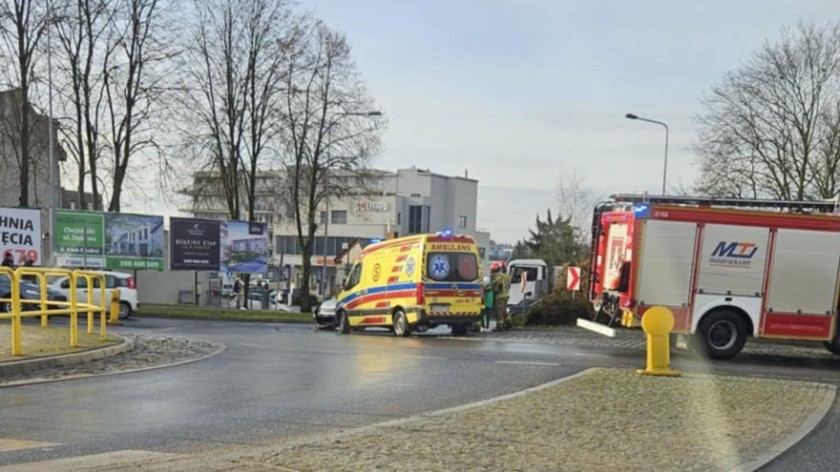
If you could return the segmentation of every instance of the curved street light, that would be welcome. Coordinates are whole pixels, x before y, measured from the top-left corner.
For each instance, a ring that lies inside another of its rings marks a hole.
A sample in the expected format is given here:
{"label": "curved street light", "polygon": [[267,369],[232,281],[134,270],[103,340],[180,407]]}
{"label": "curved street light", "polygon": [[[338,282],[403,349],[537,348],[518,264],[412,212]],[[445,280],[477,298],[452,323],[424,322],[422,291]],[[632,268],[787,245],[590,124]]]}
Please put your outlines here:
{"label": "curved street light", "polygon": [[666,180],[667,172],[668,152],[669,130],[667,124],[663,122],[645,118],[636,115],[628,112],[625,116],[627,119],[638,120],[661,125],[665,128],[665,148],[662,185],[662,196],[666,195]]}

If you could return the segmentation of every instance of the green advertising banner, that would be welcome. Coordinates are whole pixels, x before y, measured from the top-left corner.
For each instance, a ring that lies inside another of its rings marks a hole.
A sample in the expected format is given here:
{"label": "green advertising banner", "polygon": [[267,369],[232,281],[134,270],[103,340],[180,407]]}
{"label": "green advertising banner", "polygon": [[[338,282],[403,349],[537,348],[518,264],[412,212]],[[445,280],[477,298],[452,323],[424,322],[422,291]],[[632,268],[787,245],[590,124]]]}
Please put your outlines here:
{"label": "green advertising banner", "polygon": [[55,214],[56,251],[57,265],[65,267],[81,267],[111,269],[142,269],[163,270],[163,217],[156,216],[57,210]]}

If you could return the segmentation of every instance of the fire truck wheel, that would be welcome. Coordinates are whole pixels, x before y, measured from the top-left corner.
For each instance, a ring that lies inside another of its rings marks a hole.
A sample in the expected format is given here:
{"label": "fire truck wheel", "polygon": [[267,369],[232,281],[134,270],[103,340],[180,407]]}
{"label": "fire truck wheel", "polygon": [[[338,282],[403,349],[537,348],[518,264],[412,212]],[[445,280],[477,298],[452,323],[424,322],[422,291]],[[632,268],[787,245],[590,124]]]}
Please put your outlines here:
{"label": "fire truck wheel", "polygon": [[836,355],[840,355],[840,339],[835,338],[834,340],[827,342],[824,343],[825,346],[827,350]]}
{"label": "fire truck wheel", "polygon": [[710,358],[719,359],[728,359],[738,354],[742,349],[746,341],[747,333],[747,327],[741,316],[736,312],[724,309],[712,312],[705,316],[698,327],[697,334],[698,347]]}
{"label": "fire truck wheel", "polygon": [[396,310],[393,316],[393,329],[395,336],[406,337],[410,335],[411,330],[409,325],[407,321],[405,313],[401,310]]}
{"label": "fire truck wheel", "polygon": [[351,328],[348,317],[344,311],[339,311],[338,315],[340,319],[339,326],[340,324],[340,330],[341,334],[351,334]]}

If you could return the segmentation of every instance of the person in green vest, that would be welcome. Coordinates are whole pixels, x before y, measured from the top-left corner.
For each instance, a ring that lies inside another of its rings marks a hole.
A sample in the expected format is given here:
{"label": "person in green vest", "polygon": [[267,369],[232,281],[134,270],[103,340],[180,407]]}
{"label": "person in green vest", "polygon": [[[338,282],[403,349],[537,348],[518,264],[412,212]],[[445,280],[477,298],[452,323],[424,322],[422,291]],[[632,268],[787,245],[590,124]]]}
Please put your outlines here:
{"label": "person in green vest", "polygon": [[490,325],[490,319],[494,309],[495,294],[489,277],[487,277],[483,285],[484,295],[484,306],[482,320],[482,328],[489,329]]}

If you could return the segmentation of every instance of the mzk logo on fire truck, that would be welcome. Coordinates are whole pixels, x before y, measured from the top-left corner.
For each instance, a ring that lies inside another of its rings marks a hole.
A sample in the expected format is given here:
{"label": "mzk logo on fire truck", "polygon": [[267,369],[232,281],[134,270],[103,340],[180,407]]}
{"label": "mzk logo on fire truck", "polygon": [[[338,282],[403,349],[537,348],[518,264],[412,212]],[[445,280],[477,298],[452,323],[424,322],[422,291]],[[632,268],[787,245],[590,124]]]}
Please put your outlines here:
{"label": "mzk logo on fire truck", "polygon": [[758,250],[758,244],[751,242],[734,242],[720,241],[715,248],[711,255],[710,265],[742,267],[747,268],[751,266],[752,259]]}

